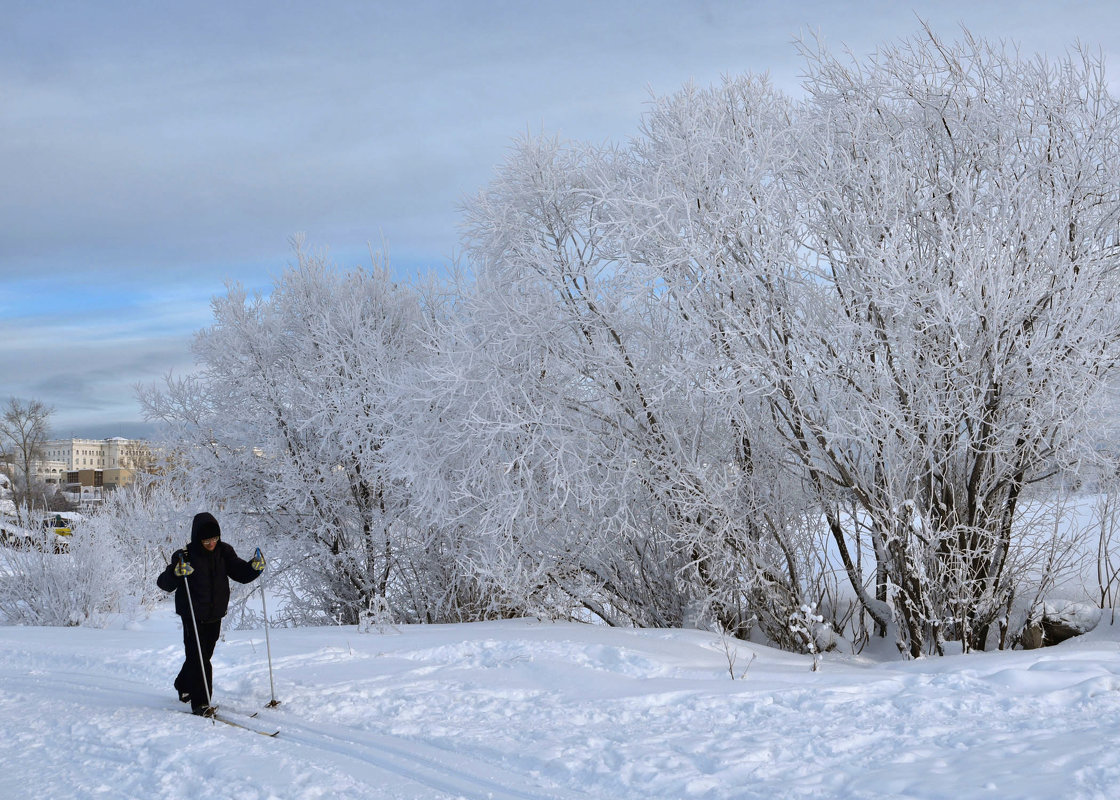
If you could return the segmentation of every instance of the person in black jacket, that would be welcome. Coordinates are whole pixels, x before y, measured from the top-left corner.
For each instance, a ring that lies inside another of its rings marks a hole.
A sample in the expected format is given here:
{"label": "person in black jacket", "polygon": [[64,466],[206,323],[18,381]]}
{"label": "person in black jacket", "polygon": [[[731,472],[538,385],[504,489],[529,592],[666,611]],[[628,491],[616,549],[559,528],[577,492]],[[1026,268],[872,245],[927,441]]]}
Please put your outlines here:
{"label": "person in black jacket", "polygon": [[227,611],[230,595],[229,578],[246,584],[258,578],[265,565],[259,551],[252,561],[247,562],[238,557],[233,547],[222,541],[219,523],[212,514],[204,512],[195,515],[192,524],[191,541],[185,549],[176,551],[168,567],[157,577],[157,585],[166,592],[175,591],[175,608],[182,621],[185,652],[185,660],[174,682],[180,701],[191,703],[193,713],[201,715],[212,713],[211,700],[213,693],[211,657],[220,634],[221,622]]}

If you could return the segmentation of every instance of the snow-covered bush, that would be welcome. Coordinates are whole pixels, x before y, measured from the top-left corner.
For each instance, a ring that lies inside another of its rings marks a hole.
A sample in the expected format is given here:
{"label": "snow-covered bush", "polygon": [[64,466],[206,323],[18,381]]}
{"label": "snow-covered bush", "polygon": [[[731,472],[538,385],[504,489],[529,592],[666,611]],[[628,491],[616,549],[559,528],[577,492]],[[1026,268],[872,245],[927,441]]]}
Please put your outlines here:
{"label": "snow-covered bush", "polygon": [[1096,599],[1100,607],[1109,611],[1109,624],[1115,624],[1116,609],[1120,602],[1120,492],[1114,482],[1110,482],[1100,496],[1094,508],[1094,519],[1097,529],[1096,549],[1094,562],[1098,592]]}
{"label": "snow-covered bush", "polygon": [[84,517],[68,538],[57,537],[51,529],[32,534],[30,547],[0,547],[0,618],[6,624],[46,625],[50,626],[99,625],[116,616],[131,618],[143,616],[164,593],[155,586],[156,575],[168,564],[171,552],[185,543],[192,513],[187,502],[165,482],[144,482],[112,492],[96,513]]}
{"label": "snow-covered bush", "polygon": [[33,532],[22,547],[0,546],[0,623],[11,625],[69,626],[102,624],[119,607],[121,583],[116,556],[118,552],[114,544],[100,542],[86,529],[78,527],[64,544],[50,529]]}
{"label": "snow-covered bush", "polygon": [[146,476],[135,484],[113,491],[98,510],[83,522],[81,530],[102,546],[112,550],[115,566],[103,579],[114,587],[117,604],[115,610],[127,616],[141,616],[166,594],[156,586],[156,577],[170,562],[172,552],[187,545],[193,515],[199,510],[198,504],[169,481],[155,476]]}

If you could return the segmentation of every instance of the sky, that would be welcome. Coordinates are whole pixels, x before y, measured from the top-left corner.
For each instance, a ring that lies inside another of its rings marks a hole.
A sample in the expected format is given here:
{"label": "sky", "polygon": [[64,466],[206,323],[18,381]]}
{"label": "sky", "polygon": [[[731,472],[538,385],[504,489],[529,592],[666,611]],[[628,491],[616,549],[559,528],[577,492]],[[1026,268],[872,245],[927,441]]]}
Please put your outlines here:
{"label": "sky", "polygon": [[487,184],[515,137],[540,133],[593,142],[622,142],[635,133],[652,96],[669,94],[691,80],[704,87],[729,74],[768,73],[779,88],[798,94],[801,66],[796,37],[819,34],[829,46],[862,56],[918,31],[922,20],[950,40],[965,27],[974,35],[1017,43],[1025,52],[1060,57],[1076,42],[1103,52],[1110,67],[1120,38],[1120,7],[1113,2],[896,2],[698,1],[430,2],[320,1],[73,2],[0,0],[0,385],[0,398],[40,399],[53,407],[52,428],[56,437],[152,436],[135,397],[135,386],[190,372],[192,335],[212,322],[210,303],[232,281],[264,294],[292,259],[291,239],[298,234],[343,270],[370,264],[370,249],[384,250],[401,280],[445,267],[455,257],[461,206]]}

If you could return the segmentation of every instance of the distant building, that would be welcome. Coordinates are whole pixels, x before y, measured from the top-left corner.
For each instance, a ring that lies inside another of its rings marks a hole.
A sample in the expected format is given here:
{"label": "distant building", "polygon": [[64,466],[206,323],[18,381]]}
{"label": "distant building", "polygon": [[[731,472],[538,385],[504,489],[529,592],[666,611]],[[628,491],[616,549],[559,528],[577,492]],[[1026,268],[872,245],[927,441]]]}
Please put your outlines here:
{"label": "distant building", "polygon": [[66,463],[62,461],[50,460],[37,460],[32,462],[32,469],[35,479],[44,483],[53,485],[64,483],[66,478]]}
{"label": "distant building", "polygon": [[76,438],[51,440],[45,443],[43,450],[46,461],[65,462],[67,470],[94,469],[141,469],[150,466],[154,461],[150,445],[146,440],[112,437],[105,439],[82,439]]}
{"label": "distant building", "polygon": [[42,449],[44,458],[35,465],[36,475],[46,483],[74,487],[80,486],[112,489],[132,483],[137,472],[151,470],[156,460],[147,440],[113,437],[106,439],[59,439],[47,441]]}

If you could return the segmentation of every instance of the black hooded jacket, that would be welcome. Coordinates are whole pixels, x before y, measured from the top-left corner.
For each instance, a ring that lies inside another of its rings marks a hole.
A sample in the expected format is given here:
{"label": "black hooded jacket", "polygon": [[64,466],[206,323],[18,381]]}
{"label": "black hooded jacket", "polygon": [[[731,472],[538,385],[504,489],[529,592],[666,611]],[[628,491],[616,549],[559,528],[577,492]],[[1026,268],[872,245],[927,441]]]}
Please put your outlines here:
{"label": "black hooded jacket", "polygon": [[[196,622],[211,622],[219,620],[227,613],[230,594],[229,578],[248,584],[261,574],[247,562],[238,557],[232,546],[220,540],[213,551],[207,551],[202,544],[202,540],[220,535],[220,529],[216,520],[211,514],[204,512],[195,516],[192,526],[191,541],[185,549],[176,551],[169,565],[157,578],[157,585],[164,591],[176,591],[175,602],[176,613],[186,620],[189,616],[187,593],[188,587]],[[195,569],[187,578],[174,575],[174,570],[181,556]]]}

